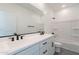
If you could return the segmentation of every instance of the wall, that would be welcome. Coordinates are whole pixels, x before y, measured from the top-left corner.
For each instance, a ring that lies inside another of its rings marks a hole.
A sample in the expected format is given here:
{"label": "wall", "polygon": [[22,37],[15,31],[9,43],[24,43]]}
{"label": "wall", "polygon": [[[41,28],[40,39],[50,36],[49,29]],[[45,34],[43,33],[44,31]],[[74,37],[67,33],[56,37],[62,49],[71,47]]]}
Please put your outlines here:
{"label": "wall", "polygon": [[53,25],[52,27],[53,21],[52,19],[53,15],[54,14],[48,13],[42,17],[45,17],[43,18],[44,24],[44,29],[46,33],[52,33],[53,32],[52,29]]}
{"label": "wall", "polygon": [[52,26],[56,27],[54,28],[53,28],[55,32],[57,37],[56,40],[56,41],[65,42],[72,42],[70,43],[75,42],[79,42],[79,35],[78,37],[79,33],[79,6],[72,6],[74,7],[69,7],[62,10],[55,14],[56,15],[56,19],[53,26],[52,24]]}
{"label": "wall", "polygon": [[45,12],[45,13],[42,17],[43,22],[44,26],[44,29],[45,33],[52,33],[53,31],[52,32],[53,28],[52,30],[53,19],[52,18],[54,17],[54,13],[52,9],[47,5],[45,4],[44,6],[45,10],[44,8]]}
{"label": "wall", "polygon": [[31,5],[32,5],[41,11],[45,14],[46,14],[47,10],[46,12],[46,7],[45,3],[31,3]]}
{"label": "wall", "polygon": [[[39,14],[32,10],[26,7],[21,6],[17,4],[0,4],[0,36],[3,35],[1,36],[6,35],[10,35],[16,32],[19,33],[26,33],[30,32],[37,31],[39,30],[42,23],[40,19],[41,18],[40,14]],[[36,27],[32,28],[28,28],[28,25],[33,25]]]}
{"label": "wall", "polygon": [[78,18],[79,13],[78,9],[79,11],[79,6],[73,6],[71,7],[65,8],[57,13],[56,14],[57,18],[56,16],[57,21],[66,21],[69,20],[67,21],[71,20],[78,19],[79,17]]}
{"label": "wall", "polygon": [[53,31],[52,32],[53,28],[52,30],[53,19],[52,18],[54,17],[54,13],[50,6],[47,5],[49,4],[43,3],[32,3],[33,7],[34,6],[43,12],[43,14],[41,18],[42,22],[43,22],[44,28],[45,33],[52,33]]}

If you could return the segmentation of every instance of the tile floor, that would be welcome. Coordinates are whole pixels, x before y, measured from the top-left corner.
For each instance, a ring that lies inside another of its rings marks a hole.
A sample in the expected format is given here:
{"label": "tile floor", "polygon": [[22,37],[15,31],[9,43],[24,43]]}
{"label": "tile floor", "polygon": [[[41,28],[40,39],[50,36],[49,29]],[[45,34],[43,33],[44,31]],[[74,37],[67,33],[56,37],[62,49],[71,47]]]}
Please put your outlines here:
{"label": "tile floor", "polygon": [[55,53],[55,55],[79,55],[79,53],[78,53],[71,51],[61,48],[61,52],[59,53]]}

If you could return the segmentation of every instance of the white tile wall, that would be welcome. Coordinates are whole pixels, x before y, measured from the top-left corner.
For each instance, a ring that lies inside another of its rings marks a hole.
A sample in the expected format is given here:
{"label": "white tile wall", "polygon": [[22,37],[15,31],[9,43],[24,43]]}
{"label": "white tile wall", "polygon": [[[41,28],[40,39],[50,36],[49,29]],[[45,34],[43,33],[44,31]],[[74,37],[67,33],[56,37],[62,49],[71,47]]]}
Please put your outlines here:
{"label": "white tile wall", "polygon": [[[56,41],[65,42],[66,42],[70,41],[72,44],[72,40],[74,42],[79,42],[79,35],[78,37],[79,33],[78,34],[79,30],[78,27],[79,29],[79,15],[78,17],[79,13],[78,9],[79,11],[79,6],[74,6],[76,7],[72,7],[66,8],[62,10],[57,13],[56,14],[56,22],[54,23],[54,27],[55,27],[58,29],[56,30],[55,31],[57,35]],[[52,24],[52,26],[53,26],[53,25]],[[53,27],[53,29],[54,29],[54,28]],[[75,29],[74,30],[74,28],[75,28]]]}

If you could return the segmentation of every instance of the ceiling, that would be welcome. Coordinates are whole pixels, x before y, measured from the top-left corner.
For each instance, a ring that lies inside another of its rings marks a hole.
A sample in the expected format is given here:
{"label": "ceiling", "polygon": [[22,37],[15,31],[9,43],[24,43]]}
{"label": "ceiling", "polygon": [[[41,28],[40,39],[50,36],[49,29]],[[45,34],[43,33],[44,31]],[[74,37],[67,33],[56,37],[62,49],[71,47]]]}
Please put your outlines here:
{"label": "ceiling", "polygon": [[[52,10],[56,12],[65,8],[66,8],[74,6],[79,6],[79,3],[46,3],[46,5],[52,9]],[[65,5],[65,7],[61,7],[64,5]]]}
{"label": "ceiling", "polygon": [[[51,11],[57,12],[61,10],[69,7],[72,7],[72,6],[79,6],[79,3],[44,3],[46,7],[47,7],[52,10]],[[36,12],[38,12],[39,14],[42,14],[42,11],[37,8],[34,7],[33,5],[31,5],[31,3],[20,3],[19,5],[23,6],[23,7],[27,7],[30,8]],[[62,7],[63,5],[65,5],[65,7]],[[39,4],[41,4],[39,3]],[[40,8],[40,7],[39,7]],[[38,11],[39,11],[39,12]]]}

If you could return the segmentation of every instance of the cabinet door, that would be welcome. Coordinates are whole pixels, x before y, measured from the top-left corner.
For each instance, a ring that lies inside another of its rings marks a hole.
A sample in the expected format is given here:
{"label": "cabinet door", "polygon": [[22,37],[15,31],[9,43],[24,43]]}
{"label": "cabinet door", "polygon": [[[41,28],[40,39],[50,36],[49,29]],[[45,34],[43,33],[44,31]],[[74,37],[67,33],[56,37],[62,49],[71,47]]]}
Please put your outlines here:
{"label": "cabinet door", "polygon": [[51,46],[49,49],[49,53],[50,55],[54,55],[55,51],[55,46]]}
{"label": "cabinet door", "polygon": [[32,55],[39,55],[40,54],[39,50],[35,51],[34,51]]}
{"label": "cabinet door", "polygon": [[53,40],[55,39],[52,37],[50,39],[49,37],[49,42],[48,46],[49,54],[52,55],[54,54],[55,50],[55,45]]}
{"label": "cabinet door", "polygon": [[37,44],[24,50],[16,54],[17,55],[28,55],[39,54],[39,44]]}
{"label": "cabinet door", "polygon": [[28,51],[28,53],[25,49],[25,51],[23,51],[17,54],[18,55],[39,55],[39,50],[35,51]]}

